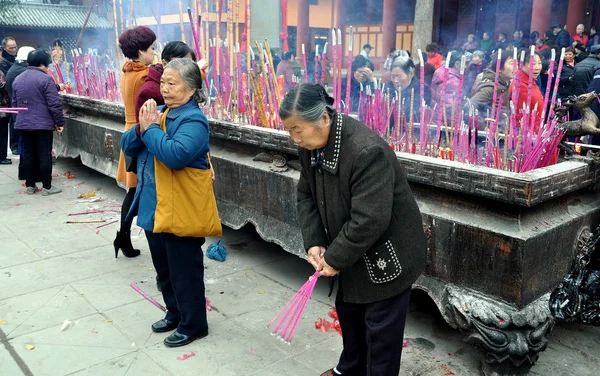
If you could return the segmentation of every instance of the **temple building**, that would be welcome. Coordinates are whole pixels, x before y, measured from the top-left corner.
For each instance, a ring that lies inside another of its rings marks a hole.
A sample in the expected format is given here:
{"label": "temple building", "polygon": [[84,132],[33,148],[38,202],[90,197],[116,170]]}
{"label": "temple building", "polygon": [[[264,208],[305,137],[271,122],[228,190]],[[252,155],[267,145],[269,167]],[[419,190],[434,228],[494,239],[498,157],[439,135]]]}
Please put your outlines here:
{"label": "temple building", "polygon": [[93,47],[103,50],[115,44],[108,42],[113,25],[111,21],[106,18],[107,12],[103,6],[94,6],[90,12],[91,0],[71,1],[56,1],[44,3],[43,0],[33,1],[22,1],[18,4],[4,6],[0,11],[0,32],[3,37],[10,36],[14,38],[19,45],[47,48],[55,38],[60,38],[67,50],[74,47],[84,25],[86,24],[80,47],[87,48]]}

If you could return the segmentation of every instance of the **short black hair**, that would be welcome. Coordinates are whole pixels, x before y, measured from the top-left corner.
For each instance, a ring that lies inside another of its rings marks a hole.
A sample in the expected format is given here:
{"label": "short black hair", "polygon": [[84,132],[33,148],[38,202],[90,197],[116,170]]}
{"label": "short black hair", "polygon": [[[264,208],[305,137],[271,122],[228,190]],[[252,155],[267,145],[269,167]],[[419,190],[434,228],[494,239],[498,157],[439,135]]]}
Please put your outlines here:
{"label": "short black hair", "polygon": [[189,53],[193,58],[192,60],[196,60],[195,54],[192,48],[185,43],[181,41],[173,41],[166,44],[163,49],[161,55],[161,59],[166,61],[167,63],[176,58],[182,58],[186,57]]}
{"label": "short black hair", "polygon": [[48,67],[52,62],[50,53],[43,49],[35,49],[29,53],[27,59],[28,65],[34,67],[38,67],[43,66]]}

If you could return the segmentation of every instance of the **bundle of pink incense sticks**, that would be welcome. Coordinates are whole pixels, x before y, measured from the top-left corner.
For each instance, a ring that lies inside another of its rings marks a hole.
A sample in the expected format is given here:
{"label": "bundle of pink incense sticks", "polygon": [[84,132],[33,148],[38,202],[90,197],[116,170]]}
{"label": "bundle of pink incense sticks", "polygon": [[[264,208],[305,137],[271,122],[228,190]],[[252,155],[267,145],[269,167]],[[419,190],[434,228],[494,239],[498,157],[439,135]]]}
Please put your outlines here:
{"label": "bundle of pink incense sticks", "polygon": [[11,108],[0,108],[0,113],[18,114],[20,111],[24,111],[28,110],[28,108],[22,107],[13,107]]}
{"label": "bundle of pink incense sticks", "polygon": [[313,274],[297,293],[286,304],[269,323],[266,327],[269,327],[277,322],[272,331],[273,335],[277,334],[282,340],[289,344],[290,344],[294,337],[302,317],[305,311],[319,276],[319,270]]}

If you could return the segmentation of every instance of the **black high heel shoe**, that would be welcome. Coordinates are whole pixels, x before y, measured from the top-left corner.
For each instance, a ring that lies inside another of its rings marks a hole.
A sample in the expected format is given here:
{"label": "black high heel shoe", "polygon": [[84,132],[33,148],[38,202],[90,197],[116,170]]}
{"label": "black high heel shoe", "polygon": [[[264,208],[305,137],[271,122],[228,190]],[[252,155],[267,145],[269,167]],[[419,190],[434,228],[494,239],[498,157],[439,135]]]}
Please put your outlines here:
{"label": "black high heel shoe", "polygon": [[115,240],[114,240],[113,244],[115,251],[115,257],[116,259],[120,248],[124,256],[129,258],[136,257],[140,255],[140,250],[134,249],[132,244],[130,235],[130,231],[125,232],[125,231],[121,232],[117,231],[117,235]]}

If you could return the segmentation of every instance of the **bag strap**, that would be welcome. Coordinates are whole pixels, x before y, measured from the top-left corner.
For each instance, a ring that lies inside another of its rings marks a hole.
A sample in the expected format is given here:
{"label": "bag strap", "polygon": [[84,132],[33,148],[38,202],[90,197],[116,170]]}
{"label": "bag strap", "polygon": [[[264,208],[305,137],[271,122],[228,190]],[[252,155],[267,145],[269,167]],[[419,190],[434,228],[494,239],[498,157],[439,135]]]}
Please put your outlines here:
{"label": "bag strap", "polygon": [[166,126],[167,114],[169,113],[170,109],[167,107],[162,116],[160,122],[159,126],[160,126],[162,130],[166,133]]}
{"label": "bag strap", "polygon": [[213,168],[210,152],[207,153],[207,158],[210,170],[213,170]]}

